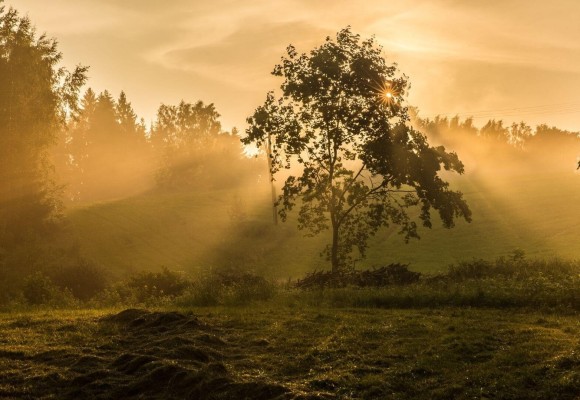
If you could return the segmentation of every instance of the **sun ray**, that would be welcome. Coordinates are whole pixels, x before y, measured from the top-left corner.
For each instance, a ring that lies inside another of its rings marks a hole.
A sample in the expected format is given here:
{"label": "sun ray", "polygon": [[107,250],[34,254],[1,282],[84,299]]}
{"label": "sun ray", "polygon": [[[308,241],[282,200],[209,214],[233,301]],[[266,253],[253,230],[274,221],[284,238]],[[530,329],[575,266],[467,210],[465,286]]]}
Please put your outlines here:
{"label": "sun ray", "polygon": [[377,100],[382,104],[386,106],[391,106],[400,100],[398,92],[391,81],[385,80],[373,86],[373,90],[375,91],[377,96]]}

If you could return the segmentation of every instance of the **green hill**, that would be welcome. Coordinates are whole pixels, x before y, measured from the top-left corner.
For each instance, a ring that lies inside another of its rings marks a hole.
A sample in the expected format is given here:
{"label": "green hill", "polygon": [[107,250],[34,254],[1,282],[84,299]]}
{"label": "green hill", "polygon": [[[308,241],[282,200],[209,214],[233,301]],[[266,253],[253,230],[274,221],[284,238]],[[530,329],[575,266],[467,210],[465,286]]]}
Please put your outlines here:
{"label": "green hill", "polygon": [[[326,268],[326,262],[318,256],[329,236],[305,238],[292,220],[274,227],[271,218],[269,185],[255,183],[243,189],[219,190],[203,189],[170,193],[152,192],[130,198],[75,207],[68,210],[69,226],[63,242],[77,244],[82,254],[113,271],[157,270],[162,266],[194,273],[203,269],[224,265],[237,265],[278,278],[296,277],[314,269]],[[410,263],[413,269],[421,271],[445,270],[449,264],[474,258],[492,258],[509,255],[516,248],[524,250],[527,256],[580,258],[577,234],[580,227],[580,177],[570,168],[544,169],[540,171],[503,167],[501,163],[475,168],[469,174],[452,178],[452,187],[463,192],[473,212],[473,221],[470,225],[461,220],[453,230],[444,229],[435,221],[433,229],[420,229],[421,239],[405,245],[395,226],[381,231],[371,243],[367,259],[357,263],[356,267],[368,267],[393,262]]]}

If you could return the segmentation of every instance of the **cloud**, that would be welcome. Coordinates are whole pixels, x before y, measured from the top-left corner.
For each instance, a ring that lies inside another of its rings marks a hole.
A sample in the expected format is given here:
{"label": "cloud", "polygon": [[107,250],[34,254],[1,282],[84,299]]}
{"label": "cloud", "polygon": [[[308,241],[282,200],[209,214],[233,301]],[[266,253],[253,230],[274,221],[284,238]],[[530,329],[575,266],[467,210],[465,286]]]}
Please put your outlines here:
{"label": "cloud", "polygon": [[290,42],[305,53],[348,24],[365,38],[375,34],[389,61],[396,61],[413,83],[411,95],[418,107],[436,111],[450,109],[463,111],[502,108],[506,103],[532,105],[572,101],[580,89],[574,82],[580,72],[580,26],[577,22],[580,6],[578,0],[553,0],[549,2],[531,2],[527,0],[483,1],[439,0],[369,0],[364,2],[313,0],[218,0],[206,1],[174,0],[163,2],[156,0],[50,0],[5,0],[24,13],[28,11],[38,30],[58,38],[66,59],[91,65],[91,82],[111,88],[134,89],[136,111],[145,110],[148,120],[161,99],[200,98],[222,104],[221,113],[233,120],[240,119],[279,81],[269,75]]}
{"label": "cloud", "polygon": [[580,59],[580,44],[570,38],[580,36],[580,27],[572,16],[580,12],[580,5],[569,2],[555,2],[568,4],[569,9],[560,9],[552,3],[532,4],[528,2],[511,0],[502,2],[460,2],[442,1],[427,3],[394,17],[379,17],[370,28],[376,32],[380,42],[396,53],[405,53],[435,62],[446,62],[451,60],[520,65],[526,67],[532,65],[547,69],[570,71],[577,70]]}
{"label": "cloud", "polygon": [[273,67],[285,53],[285,48],[291,43],[310,41],[310,38],[324,38],[326,32],[305,22],[296,22],[276,25],[271,23],[247,20],[239,28],[229,35],[215,42],[184,48],[167,51],[162,57],[162,61],[167,67],[191,71],[216,80],[224,81],[231,85],[249,90],[255,89],[257,83],[267,78]]}

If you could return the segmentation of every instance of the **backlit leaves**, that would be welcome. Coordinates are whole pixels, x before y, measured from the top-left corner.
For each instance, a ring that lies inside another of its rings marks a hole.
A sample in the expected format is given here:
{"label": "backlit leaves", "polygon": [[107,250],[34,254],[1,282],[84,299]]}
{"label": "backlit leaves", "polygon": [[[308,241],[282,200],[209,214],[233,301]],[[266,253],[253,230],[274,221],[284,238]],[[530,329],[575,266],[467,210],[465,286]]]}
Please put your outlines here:
{"label": "backlit leaves", "polygon": [[331,228],[334,242],[326,251],[334,269],[345,268],[354,249],[363,257],[369,239],[381,227],[397,224],[406,240],[418,237],[417,226],[406,211],[410,207],[421,205],[420,218],[424,226],[431,227],[431,208],[438,211],[444,226],[452,227],[454,218],[462,217],[470,221],[470,212],[460,192],[450,191],[447,183],[438,176],[441,169],[463,173],[463,166],[454,153],[449,153],[442,147],[430,147],[425,136],[408,126],[409,116],[403,99],[408,87],[406,76],[397,76],[396,65],[388,65],[374,39],[362,40],[347,27],[308,54],[299,54],[293,46],[287,47],[287,54],[272,73],[284,79],[279,98],[269,91],[265,101],[248,120],[249,125],[244,143],[262,145],[270,143],[271,170],[273,174],[284,168],[300,166],[299,171],[286,178],[279,201],[282,219],[298,204],[300,208],[298,215],[299,227],[314,235]]}

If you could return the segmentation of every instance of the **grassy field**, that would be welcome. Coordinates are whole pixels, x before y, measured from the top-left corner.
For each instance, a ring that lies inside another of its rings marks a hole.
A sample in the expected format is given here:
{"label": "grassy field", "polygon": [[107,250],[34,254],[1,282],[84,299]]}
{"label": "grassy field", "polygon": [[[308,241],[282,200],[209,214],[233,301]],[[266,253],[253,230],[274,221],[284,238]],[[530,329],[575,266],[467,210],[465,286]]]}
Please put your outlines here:
{"label": "grassy field", "polygon": [[[301,276],[308,271],[327,268],[326,262],[318,256],[329,237],[306,238],[297,228],[294,219],[274,227],[271,221],[270,194],[266,183],[242,189],[180,192],[162,194],[153,192],[131,198],[74,207],[68,209],[69,225],[68,234],[59,238],[66,247],[75,242],[84,254],[110,270],[121,271],[158,270],[161,266],[193,273],[213,266],[234,265],[252,269],[268,276],[282,279]],[[463,191],[474,214],[471,225],[459,220],[454,229],[445,230],[435,221],[433,230],[421,229],[422,239],[405,245],[394,227],[382,231],[371,241],[367,259],[356,263],[357,268],[377,266],[395,262],[410,263],[412,269],[423,272],[444,271],[451,264],[475,258],[491,259],[507,255],[515,249],[522,249],[530,257],[550,257],[555,255],[575,259],[580,258],[580,249],[577,245],[577,233],[580,228],[580,186],[577,175],[571,171],[517,172],[498,168],[497,173],[478,171],[453,179],[452,187]]]}
{"label": "grassy field", "polygon": [[202,308],[148,311],[143,310],[57,311],[1,315],[0,396],[4,398],[65,399],[91,398],[100,399],[175,398],[210,399],[500,399],[577,399],[580,392],[580,325],[577,315],[517,311],[449,308],[417,310],[343,309],[299,305],[260,304],[250,307]]}

